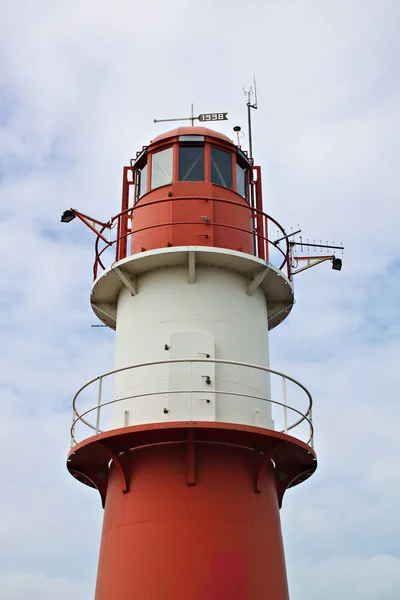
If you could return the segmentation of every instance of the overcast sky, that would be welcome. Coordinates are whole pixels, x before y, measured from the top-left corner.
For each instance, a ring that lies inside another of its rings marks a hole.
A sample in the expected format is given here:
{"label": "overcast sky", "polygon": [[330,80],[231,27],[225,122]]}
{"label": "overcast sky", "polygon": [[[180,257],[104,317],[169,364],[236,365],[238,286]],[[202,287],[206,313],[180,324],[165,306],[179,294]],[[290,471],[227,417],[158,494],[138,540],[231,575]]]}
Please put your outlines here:
{"label": "overcast sky", "polygon": [[71,206],[104,220],[119,211],[122,167],[145,144],[166,128],[152,119],[188,115],[193,101],[197,112],[228,111],[230,120],[218,129],[233,137],[232,126],[247,124],[243,91],[257,75],[259,108],[254,114],[254,154],[263,169],[264,209],[289,229],[299,224],[305,237],[345,243],[343,272],[332,271],[327,263],[298,276],[295,283],[297,302],[288,320],[271,333],[271,366],[298,378],[312,391],[319,469],[311,480],[287,493],[281,513],[292,600],[400,600],[399,436],[400,330],[399,312],[400,272],[399,219],[399,0],[211,0],[129,1],[121,0],[0,0],[0,296],[1,392],[0,597],[4,600],[87,600],[93,598],[102,516],[98,494],[73,480],[65,470],[72,396],[84,381],[113,367],[113,332],[90,327],[96,320],[89,307],[93,237],[76,221],[68,226],[59,224],[60,213]]}

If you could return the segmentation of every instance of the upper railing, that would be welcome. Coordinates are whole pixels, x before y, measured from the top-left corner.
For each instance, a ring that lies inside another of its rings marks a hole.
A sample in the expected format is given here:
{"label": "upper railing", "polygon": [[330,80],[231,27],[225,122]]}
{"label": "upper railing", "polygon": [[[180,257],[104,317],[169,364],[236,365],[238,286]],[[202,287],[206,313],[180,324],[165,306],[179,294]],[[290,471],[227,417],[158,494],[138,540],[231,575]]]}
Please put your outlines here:
{"label": "upper railing", "polygon": [[[203,200],[215,204],[221,203],[249,211],[249,220],[252,225],[249,229],[227,224],[222,222],[208,221],[206,225],[247,234],[253,237],[255,249],[254,255],[269,262],[279,269],[284,271],[289,279],[291,279],[290,257],[290,245],[285,231],[277,221],[265,213],[247,204],[243,204],[222,198],[185,196],[177,198],[169,197],[135,205],[114,216],[107,224],[102,226],[96,239],[95,246],[95,261],[93,270],[94,280],[98,276],[100,270],[104,270],[115,261],[123,259],[129,254],[127,250],[130,236],[144,231],[171,225],[192,227],[206,224],[204,220],[200,221],[191,220],[175,222],[158,223],[132,230],[132,219],[138,211],[146,209],[150,206],[157,204],[195,200]],[[110,241],[105,242],[104,232],[108,228],[111,233]],[[276,240],[280,240],[281,248]],[[115,230],[115,236],[111,237]]]}
{"label": "upper railing", "polygon": [[[75,446],[81,440],[110,429],[109,424],[111,416],[110,408],[121,402],[154,397],[171,394],[202,394],[204,390],[195,389],[191,381],[189,389],[168,389],[152,391],[144,393],[136,393],[113,399],[113,375],[128,371],[133,371],[180,363],[192,365],[196,363],[211,363],[217,365],[229,365],[235,367],[235,374],[241,369],[250,370],[254,373],[261,372],[272,376],[271,381],[271,391],[263,395],[257,395],[221,389],[207,390],[207,394],[214,395],[215,400],[223,396],[240,398],[244,402],[251,400],[257,400],[270,403],[272,407],[272,417],[275,422],[275,430],[292,435],[314,448],[314,433],[312,421],[312,398],[310,393],[303,385],[293,378],[280,372],[262,366],[236,361],[209,359],[176,359],[142,363],[118,369],[101,374],[83,385],[74,396],[73,403],[73,413],[71,431],[71,447]],[[80,435],[77,434],[77,428],[80,428]],[[290,394],[290,405],[287,401]],[[135,383],[133,379],[131,389]],[[290,385],[291,391],[287,390]]]}

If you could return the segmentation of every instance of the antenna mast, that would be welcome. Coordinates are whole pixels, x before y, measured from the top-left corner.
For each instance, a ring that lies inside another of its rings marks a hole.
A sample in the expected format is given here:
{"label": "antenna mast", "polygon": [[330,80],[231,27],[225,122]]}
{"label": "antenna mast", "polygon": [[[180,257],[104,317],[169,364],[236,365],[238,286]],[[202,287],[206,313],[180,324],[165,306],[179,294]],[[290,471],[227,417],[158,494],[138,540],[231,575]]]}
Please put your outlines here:
{"label": "antenna mast", "polygon": [[[251,164],[253,164],[252,132],[251,109],[258,109],[257,101],[257,97],[256,84],[255,76],[253,76],[253,80],[254,90],[252,85],[247,92],[245,88],[242,89],[244,93],[247,98],[248,128],[249,144],[249,156]],[[255,208],[255,198],[254,187],[253,174],[251,177],[250,186],[251,204],[252,208]],[[256,236],[254,236],[254,247],[255,253],[257,244]],[[251,98],[254,94],[254,103],[251,102]],[[253,222],[255,226],[256,220],[254,217]]]}
{"label": "antenna mast", "polygon": [[[256,80],[254,75],[253,78],[254,91],[252,85],[247,92],[245,88],[242,89],[246,97],[247,95],[247,101],[248,123],[249,147],[249,155],[250,159],[253,159],[252,136],[251,109],[258,109],[257,99]],[[251,98],[254,94],[254,101],[252,104]]]}

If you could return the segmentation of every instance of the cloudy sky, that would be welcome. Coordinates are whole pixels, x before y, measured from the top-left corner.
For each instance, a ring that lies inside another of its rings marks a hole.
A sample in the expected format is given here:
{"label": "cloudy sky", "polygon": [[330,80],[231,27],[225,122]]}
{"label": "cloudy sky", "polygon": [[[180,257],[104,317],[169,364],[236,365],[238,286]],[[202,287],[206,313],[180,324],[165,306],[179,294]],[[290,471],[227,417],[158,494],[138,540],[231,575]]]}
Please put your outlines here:
{"label": "cloudy sky", "polygon": [[91,234],[76,222],[67,227],[59,225],[60,212],[71,206],[104,220],[119,211],[122,166],[164,127],[152,124],[155,117],[186,116],[193,101],[197,112],[228,111],[230,120],[219,129],[231,136],[234,124],[246,125],[245,99],[242,90],[257,76],[260,109],[254,115],[254,153],[264,175],[265,209],[287,228],[301,226],[304,237],[345,242],[344,271],[334,273],[326,263],[297,277],[295,307],[287,321],[271,333],[272,367],[299,378],[312,392],[315,403],[316,446],[321,467],[310,481],[286,494],[282,514],[291,600],[400,600],[399,429],[400,339],[399,302],[400,283],[399,209],[400,83],[399,0],[205,0],[135,1],[117,0],[0,0],[0,294],[1,394],[0,595],[3,600],[87,600],[93,597],[102,514],[97,493],[75,482],[65,471],[71,398],[83,382],[113,366],[113,333],[90,327],[96,321],[89,308],[93,248]]}

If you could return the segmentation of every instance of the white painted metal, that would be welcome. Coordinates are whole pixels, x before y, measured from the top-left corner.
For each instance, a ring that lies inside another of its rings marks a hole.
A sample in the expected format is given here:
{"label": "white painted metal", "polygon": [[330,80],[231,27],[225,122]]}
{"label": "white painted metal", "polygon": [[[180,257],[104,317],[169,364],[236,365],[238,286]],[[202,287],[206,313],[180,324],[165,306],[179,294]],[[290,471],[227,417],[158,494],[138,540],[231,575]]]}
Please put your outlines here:
{"label": "white painted metal", "polygon": [[195,282],[195,276],[196,256],[195,251],[189,251],[188,256],[188,267],[189,271],[188,276],[189,283],[194,284]]}
{"label": "white painted metal", "polygon": [[286,383],[286,379],[282,377],[282,390],[283,394],[284,410],[284,432],[287,433],[287,428],[288,424],[287,419],[287,396]]}
{"label": "white painted metal", "polygon": [[115,266],[113,269],[114,273],[115,271],[123,283],[127,288],[132,295],[136,295],[137,294],[137,290],[136,279],[135,277],[130,276],[130,274],[125,272],[121,267]]}
{"label": "white painted metal", "polygon": [[[117,307],[116,338],[116,369],[147,361],[159,361],[171,358],[200,358],[204,353],[214,357],[221,359],[257,364],[269,368],[267,305],[264,292],[257,287],[248,295],[248,277],[224,268],[196,264],[195,284],[189,283],[187,266],[158,268],[137,276],[137,293],[134,297],[124,285],[119,292]],[[182,367],[173,368],[165,364],[135,372],[125,371],[115,376],[115,399],[135,395],[169,391],[155,396],[124,400],[114,405],[111,428],[124,426],[124,414],[128,409],[130,425],[154,422],[192,420],[213,420],[259,426],[273,428],[270,403],[250,397],[244,402],[240,394],[268,399],[271,395],[268,372],[244,370],[230,364],[217,364],[211,373],[201,372],[201,365],[193,369],[191,383],[189,372]],[[173,394],[174,389],[196,389],[202,392],[178,399],[178,394]],[[219,389],[233,394],[218,394]],[[208,385],[203,375],[211,377]],[[210,399],[216,389],[215,399]]]}
{"label": "white painted metal", "polygon": [[135,292],[137,288],[137,278],[156,269],[186,265],[188,279],[190,283],[195,284],[197,266],[205,266],[232,271],[242,275],[247,280],[249,296],[257,287],[264,293],[268,308],[268,326],[270,330],[284,320],[292,308],[294,301],[292,284],[288,279],[285,274],[272,264],[249,254],[222,248],[215,248],[196,246],[161,248],[132,255],[122,260],[101,272],[92,289],[91,301],[94,311],[101,320],[110,327],[115,328],[118,296],[124,284],[116,270],[123,269],[124,274],[132,277],[135,283]]}
{"label": "white painted metal", "polygon": [[[180,414],[180,420],[216,421],[216,415],[215,380],[215,363],[186,363],[170,363],[169,368],[168,387],[169,391],[168,398],[168,418],[172,421],[176,420],[175,415]],[[196,331],[175,331],[170,334],[169,341],[169,359],[196,358],[215,358],[215,343],[213,334],[208,331],[194,330]],[[186,389],[191,391],[185,394],[177,394],[173,391],[182,389]],[[195,392],[190,390],[201,390],[201,392]]]}
{"label": "white painted metal", "polygon": [[249,283],[247,289],[247,294],[250,295],[260,286],[263,281],[271,272],[269,268],[265,268],[260,272],[254,276],[254,277]]}

